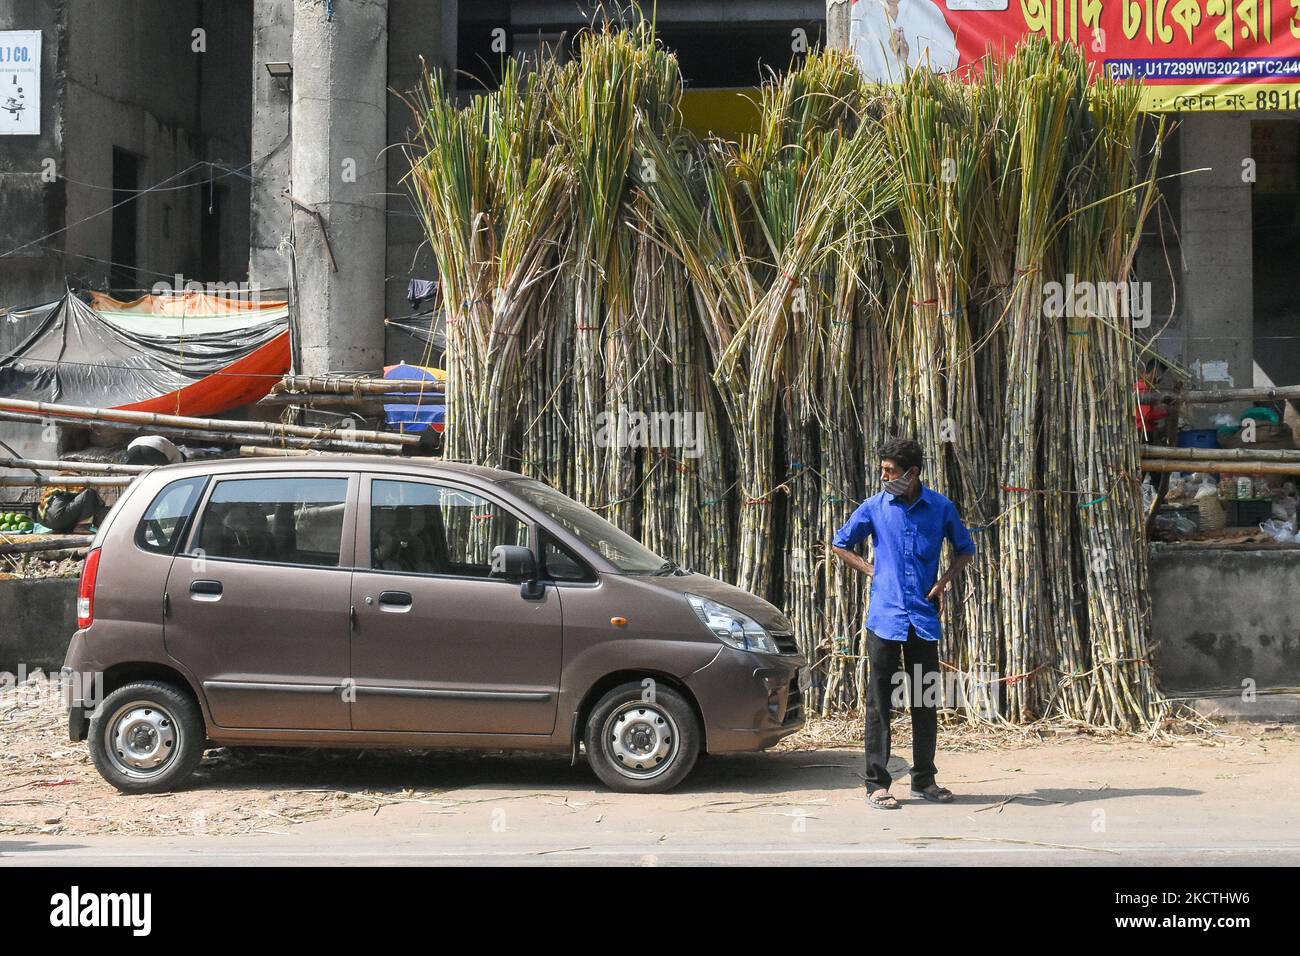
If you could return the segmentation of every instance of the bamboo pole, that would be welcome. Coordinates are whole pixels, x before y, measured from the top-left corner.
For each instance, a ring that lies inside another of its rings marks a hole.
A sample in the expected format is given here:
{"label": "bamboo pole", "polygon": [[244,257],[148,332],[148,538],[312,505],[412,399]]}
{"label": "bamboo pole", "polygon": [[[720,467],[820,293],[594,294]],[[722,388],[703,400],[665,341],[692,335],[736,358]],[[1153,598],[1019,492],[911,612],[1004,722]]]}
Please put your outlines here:
{"label": "bamboo pole", "polygon": [[1193,390],[1156,393],[1154,397],[1161,400],[1180,402],[1188,404],[1213,404],[1243,401],[1295,400],[1300,399],[1300,385],[1288,386]]}
{"label": "bamboo pole", "polygon": [[[359,396],[307,393],[282,393],[275,395],[269,395],[256,403],[257,407],[280,409],[289,406],[299,406],[312,409],[342,409],[368,417],[383,415],[385,402],[407,402],[406,397],[386,398],[381,396],[363,395]],[[424,399],[441,398],[441,396],[426,395]]]}
{"label": "bamboo pole", "polygon": [[5,536],[0,533],[0,537],[8,538],[0,544],[0,555],[11,555],[60,549],[77,548],[89,545],[93,542],[95,535],[66,535],[43,537],[38,540],[29,541],[21,540],[12,540],[12,536]]}
{"label": "bamboo pole", "polygon": [[0,410],[67,419],[200,429],[210,432],[237,432],[331,440],[364,441],[379,444],[405,445],[418,443],[418,437],[386,432],[343,429],[317,428],[268,422],[210,419],[108,408],[108,409],[21,400],[0,397]]}
{"label": "bamboo pole", "polygon": [[5,457],[0,457],[0,467],[34,469],[44,469],[91,473],[130,475],[141,474],[156,466],[117,463],[86,462],[73,460],[45,460]]}
{"label": "bamboo pole", "polygon": [[136,479],[132,477],[104,476],[34,476],[0,476],[0,487],[124,487],[129,485]]}
{"label": "bamboo pole", "polygon": [[292,449],[272,448],[257,446],[244,445],[239,448],[240,457],[299,457],[312,456],[315,452],[305,449]]}
{"label": "bamboo pole", "polygon": [[[1217,448],[1211,449],[1156,446],[1145,445],[1140,448],[1143,459],[1166,460],[1185,460],[1210,464],[1225,460],[1236,461],[1242,460],[1252,461],[1293,462],[1300,463],[1300,449],[1277,449]],[[1206,468],[1211,471],[1216,469]]]}
{"label": "bamboo pole", "polygon": [[[1142,458],[1141,463],[1141,470],[1154,473],[1171,472],[1207,471],[1222,474],[1251,474],[1300,475],[1300,462],[1293,464],[1274,461],[1248,461],[1226,460],[1213,462],[1214,467],[1189,468],[1188,460],[1167,460]],[[1210,464],[1205,461],[1199,464]]]}
{"label": "bamboo pole", "polygon": [[[338,439],[314,439],[291,437],[277,437],[268,435],[216,432],[180,427],[150,427],[150,433],[169,437],[220,444],[243,444],[307,449],[316,451],[391,455],[400,453],[400,445],[345,441]],[[11,421],[45,426],[51,421],[44,416],[16,412],[0,411],[0,421]],[[142,426],[130,423],[113,421],[98,421],[93,424],[97,427],[136,432],[141,430]]]}
{"label": "bamboo pole", "polygon": [[84,559],[87,555],[89,551],[89,547],[83,547],[79,548],[65,548],[48,551],[35,552],[33,556],[45,561],[57,561],[69,558]]}
{"label": "bamboo pole", "polygon": [[296,393],[328,395],[385,395],[397,393],[441,394],[445,388],[445,380],[422,380],[368,379],[351,377],[286,375],[272,388],[271,395],[279,395]]}

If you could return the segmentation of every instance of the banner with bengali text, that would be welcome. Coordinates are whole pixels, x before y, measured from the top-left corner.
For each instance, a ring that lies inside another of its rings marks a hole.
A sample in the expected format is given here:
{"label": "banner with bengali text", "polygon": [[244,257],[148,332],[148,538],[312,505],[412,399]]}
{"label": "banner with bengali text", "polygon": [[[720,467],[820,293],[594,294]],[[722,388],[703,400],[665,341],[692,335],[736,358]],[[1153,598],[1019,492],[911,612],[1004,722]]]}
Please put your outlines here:
{"label": "banner with bengali text", "polygon": [[1079,45],[1097,70],[1142,82],[1144,108],[1151,111],[1252,110],[1300,110],[1300,0],[852,0],[851,43],[867,75],[888,82],[905,69],[926,63],[939,71],[965,73],[986,54],[1012,50],[1022,39],[1036,34]]}

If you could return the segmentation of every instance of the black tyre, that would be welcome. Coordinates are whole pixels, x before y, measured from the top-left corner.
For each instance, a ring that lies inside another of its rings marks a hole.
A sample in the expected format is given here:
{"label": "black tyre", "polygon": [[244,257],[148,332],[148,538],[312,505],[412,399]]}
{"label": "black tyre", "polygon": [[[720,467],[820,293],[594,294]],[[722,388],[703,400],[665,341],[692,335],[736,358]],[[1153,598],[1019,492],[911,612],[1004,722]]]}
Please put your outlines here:
{"label": "black tyre", "polygon": [[188,693],[170,684],[154,681],[138,681],[120,687],[107,696],[89,723],[88,741],[92,762],[105,779],[122,793],[152,793],[172,790],[188,779],[201,760],[206,742],[205,726],[198,706]]}
{"label": "black tyre", "polygon": [[701,732],[694,710],[681,694],[667,687],[654,687],[653,700],[645,700],[646,690],[640,683],[626,683],[607,692],[590,712],[585,728],[584,739],[588,762],[602,782],[612,790],[624,792],[664,792],[679,784],[691,771],[699,755]]}

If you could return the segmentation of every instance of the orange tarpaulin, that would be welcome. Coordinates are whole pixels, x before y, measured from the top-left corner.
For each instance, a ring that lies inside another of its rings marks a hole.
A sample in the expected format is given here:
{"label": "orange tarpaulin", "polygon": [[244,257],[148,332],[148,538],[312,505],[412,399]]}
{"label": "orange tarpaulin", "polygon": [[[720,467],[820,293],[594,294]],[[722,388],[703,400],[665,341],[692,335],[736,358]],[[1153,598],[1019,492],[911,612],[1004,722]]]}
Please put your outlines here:
{"label": "orange tarpaulin", "polygon": [[118,407],[129,410],[192,416],[210,416],[260,400],[290,368],[290,339],[286,331],[247,356],[189,386],[149,400]]}
{"label": "orange tarpaulin", "polygon": [[221,315],[283,309],[287,307],[287,300],[254,301],[207,293],[187,292],[181,294],[147,295],[128,301],[122,301],[101,292],[91,292],[89,305],[98,312],[122,312],[177,317],[207,315]]}

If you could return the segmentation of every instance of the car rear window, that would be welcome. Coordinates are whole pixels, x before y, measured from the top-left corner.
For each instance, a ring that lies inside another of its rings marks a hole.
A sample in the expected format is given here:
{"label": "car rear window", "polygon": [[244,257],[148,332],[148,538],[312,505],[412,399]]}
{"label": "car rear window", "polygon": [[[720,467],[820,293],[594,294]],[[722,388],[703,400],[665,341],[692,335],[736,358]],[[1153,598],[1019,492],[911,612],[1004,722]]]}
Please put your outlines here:
{"label": "car rear window", "polygon": [[210,496],[201,519],[198,545],[204,555],[210,557],[334,567],[339,564],[348,479],[343,477],[311,477],[289,476],[280,478],[227,479],[219,482]]}
{"label": "car rear window", "polygon": [[136,530],[136,544],[144,550],[161,554],[174,554],[179,543],[184,537],[206,479],[202,476],[172,481],[161,489],[147,508]]}

